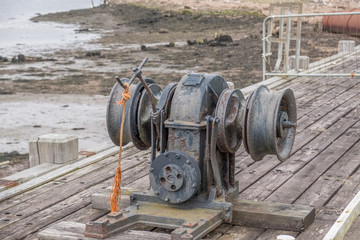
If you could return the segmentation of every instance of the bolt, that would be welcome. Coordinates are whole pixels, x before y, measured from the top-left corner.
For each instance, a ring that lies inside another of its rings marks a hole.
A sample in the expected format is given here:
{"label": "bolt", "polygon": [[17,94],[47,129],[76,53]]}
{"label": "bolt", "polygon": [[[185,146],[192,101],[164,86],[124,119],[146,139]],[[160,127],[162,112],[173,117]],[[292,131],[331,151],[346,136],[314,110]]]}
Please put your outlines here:
{"label": "bolt", "polygon": [[159,195],[159,191],[155,191],[155,195]]}
{"label": "bolt", "polygon": [[224,210],[227,211],[231,210],[230,209],[230,206],[224,206]]}
{"label": "bolt", "polygon": [[198,185],[195,183],[193,183],[192,186],[194,188]]}
{"label": "bolt", "polygon": [[138,211],[140,206],[139,203],[136,204],[137,209]]}
{"label": "bolt", "polygon": [[196,124],[200,124],[200,121],[195,121]]}
{"label": "bolt", "polygon": [[136,199],[134,195],[130,195],[130,201],[134,201]]}
{"label": "bolt", "polygon": [[182,201],[179,199],[177,199],[177,203],[180,203]]}
{"label": "bolt", "polygon": [[180,155],[178,154],[176,154],[176,159],[179,159],[180,157]]}
{"label": "bolt", "polygon": [[149,172],[153,172],[154,170],[155,169],[151,168],[150,167]]}
{"label": "bolt", "polygon": [[186,160],[186,162],[189,166],[191,164],[190,160]]}
{"label": "bolt", "polygon": [[166,197],[165,200],[167,202],[170,200],[169,197]]}
{"label": "bolt", "polygon": [[170,122],[171,122],[175,121],[172,119],[167,120]]}

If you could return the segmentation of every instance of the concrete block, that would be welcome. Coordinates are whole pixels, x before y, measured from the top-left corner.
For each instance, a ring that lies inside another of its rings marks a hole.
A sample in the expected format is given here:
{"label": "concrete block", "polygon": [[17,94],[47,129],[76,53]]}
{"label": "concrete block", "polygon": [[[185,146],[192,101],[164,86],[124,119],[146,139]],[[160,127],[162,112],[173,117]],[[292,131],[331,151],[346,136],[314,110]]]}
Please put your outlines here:
{"label": "concrete block", "polygon": [[46,134],[38,137],[38,149],[40,164],[45,163],[50,163],[61,164],[77,159],[78,155],[78,139],[76,136],[63,134]]}
{"label": "concrete block", "polygon": [[[299,69],[304,70],[308,69],[309,67],[309,57],[307,56],[299,56]],[[296,55],[293,55],[289,56],[289,61],[288,65],[290,70],[292,69],[296,69]]]}
{"label": "concrete block", "polygon": [[355,41],[351,40],[341,40],[340,42],[339,40],[338,47],[338,51],[339,53],[344,52],[350,52],[354,51],[355,47]]}

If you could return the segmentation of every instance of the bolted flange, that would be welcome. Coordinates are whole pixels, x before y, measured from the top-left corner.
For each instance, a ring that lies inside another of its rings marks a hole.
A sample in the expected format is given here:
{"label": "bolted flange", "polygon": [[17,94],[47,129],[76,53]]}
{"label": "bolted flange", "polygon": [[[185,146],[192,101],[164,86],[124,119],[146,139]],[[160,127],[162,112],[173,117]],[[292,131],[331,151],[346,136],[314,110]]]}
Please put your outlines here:
{"label": "bolted flange", "polygon": [[199,189],[201,180],[201,176],[200,169],[196,161],[192,157],[185,153],[177,150],[162,153],[152,162],[151,167],[153,171],[149,173],[151,186],[154,192],[163,200],[170,203],[181,203],[186,201],[192,197]]}

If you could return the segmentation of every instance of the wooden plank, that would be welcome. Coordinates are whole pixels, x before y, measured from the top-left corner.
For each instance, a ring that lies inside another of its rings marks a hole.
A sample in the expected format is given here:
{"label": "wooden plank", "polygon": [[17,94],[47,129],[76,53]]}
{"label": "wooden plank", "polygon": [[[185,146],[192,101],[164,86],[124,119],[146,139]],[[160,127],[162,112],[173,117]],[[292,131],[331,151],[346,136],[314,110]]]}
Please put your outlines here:
{"label": "wooden plank", "polygon": [[300,204],[308,204],[313,206],[317,210],[322,208],[339,190],[345,184],[349,177],[353,175],[355,171],[359,168],[360,164],[360,155],[359,157],[360,142],[357,142],[348,152],[335,164],[327,171],[308,189],[297,199],[295,203]]}
{"label": "wooden plank", "polygon": [[[8,214],[4,217],[0,217],[0,229],[7,227],[15,223],[33,215],[38,212],[43,210],[70,197],[80,193],[85,189],[89,187],[97,184],[109,179],[112,180],[113,176],[114,176],[117,163],[115,160],[113,164],[97,172],[98,173],[95,179],[91,173],[82,178],[77,179],[67,184],[62,185],[46,193],[51,198],[44,199],[44,196],[37,196],[10,209],[6,210]],[[133,177],[133,170],[139,172],[148,168],[148,163],[143,161],[136,163],[133,161],[129,161],[126,163],[124,163],[123,168],[122,181],[125,183],[127,179]],[[11,217],[11,221],[1,221],[8,218]]]}
{"label": "wooden plank", "polygon": [[360,135],[360,121],[351,128],[327,147],[327,148],[310,161],[303,167],[298,171],[287,181],[272,193],[266,200],[292,203],[304,192],[325,172],[343,156],[359,139],[358,135]]}
{"label": "wooden plank", "polygon": [[306,229],[314,220],[315,215],[315,211],[313,207],[308,206],[304,205],[297,205],[287,204],[268,202],[262,202],[241,200],[233,201],[233,215],[232,224],[239,225],[243,225],[248,227],[267,228],[283,230],[298,231],[302,231]]}
{"label": "wooden plank", "polygon": [[299,118],[297,123],[298,125],[296,130],[299,132],[313,124],[318,121],[325,116],[335,115],[337,115],[332,112],[335,111],[340,111],[336,109],[343,105],[351,106],[355,106],[352,104],[355,99],[356,101],[356,97],[359,93],[360,89],[360,85],[357,85],[357,87],[352,88],[349,90],[340,95],[339,95],[323,104],[318,106],[317,108],[313,108],[311,112],[305,114]]}
{"label": "wooden plank", "polygon": [[349,100],[349,104],[344,104],[335,109],[330,113],[326,115],[326,118],[323,118],[319,121],[318,121],[309,127],[309,129],[314,130],[318,130],[322,131],[330,126],[333,122],[338,120],[343,117],[344,117],[355,110],[356,112],[355,108],[359,106],[360,100],[360,95],[356,95],[356,96],[352,98]]}
{"label": "wooden plank", "polygon": [[360,213],[360,192],[357,193],[357,194],[351,201],[332,226],[329,231],[322,240],[338,240],[343,239],[348,230],[351,226]]}
{"label": "wooden plank", "polygon": [[7,180],[14,181],[18,182],[20,184],[32,179],[43,175],[51,171],[60,167],[60,165],[51,163],[43,163],[45,164],[38,165],[34,167],[27,169],[24,170],[11,175],[4,178],[3,179]]}
{"label": "wooden plank", "polygon": [[29,145],[29,167],[31,168],[36,166],[40,164],[40,161],[38,147],[37,143],[38,141],[38,137],[34,137],[30,139],[28,143]]}
{"label": "wooden plank", "polygon": [[300,232],[287,231],[279,230],[267,229],[264,233],[257,238],[257,240],[267,240],[271,239],[273,240],[277,239],[277,236],[282,235],[291,236],[295,238],[296,238],[299,233]]}
{"label": "wooden plank", "polygon": [[344,237],[344,240],[357,240],[359,239],[360,231],[360,218],[358,217],[354,222]]}
{"label": "wooden plank", "polygon": [[[49,191],[74,180],[83,177],[88,174],[93,174],[98,171],[117,161],[117,157],[110,157],[100,161],[95,162],[85,167],[69,173],[65,175],[51,181],[40,186],[25,192],[17,195],[8,200],[1,202],[0,207],[0,214],[11,207],[13,207],[22,203],[40,196],[43,196]],[[133,147],[132,147],[123,152],[124,162],[130,161],[129,157],[137,159],[141,159],[139,156],[146,154],[146,152],[139,152],[139,150]]]}
{"label": "wooden plank", "polygon": [[95,155],[72,164],[66,165],[42,176],[31,180],[15,187],[7,190],[0,193],[0,202],[10,198],[18,194],[22,193],[53,180],[78,169],[86,166],[95,162],[100,161],[106,158],[114,155],[118,153],[118,147],[115,147]]}
{"label": "wooden plank", "polygon": [[77,159],[79,150],[78,149],[78,139],[75,135],[61,134],[56,134],[52,133],[50,134],[45,134],[38,137],[37,147],[39,156],[40,164],[45,163],[50,163],[61,164],[69,162]]}
{"label": "wooden plank", "polygon": [[264,229],[259,228],[255,228],[240,226],[234,226],[220,237],[219,240],[237,240],[242,239],[247,240],[251,240],[255,239],[264,232]]}
{"label": "wooden plank", "polygon": [[[80,239],[87,240],[92,240],[93,238],[84,237],[83,233],[85,229],[85,224],[74,222],[69,222],[65,221],[57,224],[52,227],[39,232],[38,236],[39,240],[76,240]],[[126,240],[170,240],[171,236],[168,234],[156,232],[143,231],[131,230],[127,230],[127,231],[107,237],[106,239],[111,240],[115,240],[119,239]]]}
{"label": "wooden plank", "polygon": [[[60,198],[56,196],[57,202],[55,199],[55,204],[49,206],[49,202],[45,203],[38,203],[33,206],[34,209],[24,209],[23,213],[29,216],[2,228],[0,234],[0,239],[13,239],[22,238],[43,228],[54,222],[58,221],[82,208],[87,207],[90,203],[91,199],[90,197],[94,192],[98,192],[105,186],[110,186],[113,181],[112,177],[104,181],[101,175],[97,175],[96,177],[101,179],[97,181],[101,183],[96,185],[90,184],[91,187],[83,187],[82,191],[76,194],[69,194],[64,199],[63,196],[68,192],[59,192]],[[129,168],[134,171],[126,171],[122,180],[125,185],[135,180],[137,176],[132,172],[139,170],[135,168]],[[36,211],[36,207],[40,205],[38,204],[48,205],[40,211]],[[139,166],[142,169],[147,170],[148,167]],[[35,213],[29,214],[29,210],[31,210]],[[81,188],[81,184],[79,184],[78,188]],[[113,176],[113,172],[109,174]],[[144,162],[143,165],[148,163]],[[69,191],[68,187],[66,191]],[[16,216],[10,216],[12,218]],[[21,218],[21,216],[17,216],[17,217]]]}
{"label": "wooden plank", "polygon": [[227,223],[223,223],[218,227],[202,238],[202,239],[215,240],[220,239],[223,235],[227,234],[227,232],[234,226],[232,225]]}
{"label": "wooden plank", "polygon": [[352,176],[348,178],[348,179],[343,186],[330,200],[323,208],[319,209],[318,213],[313,224],[305,231],[300,234],[297,238],[297,240],[322,239],[326,234],[332,225],[342,212],[351,200],[360,190],[360,173],[359,168]]}

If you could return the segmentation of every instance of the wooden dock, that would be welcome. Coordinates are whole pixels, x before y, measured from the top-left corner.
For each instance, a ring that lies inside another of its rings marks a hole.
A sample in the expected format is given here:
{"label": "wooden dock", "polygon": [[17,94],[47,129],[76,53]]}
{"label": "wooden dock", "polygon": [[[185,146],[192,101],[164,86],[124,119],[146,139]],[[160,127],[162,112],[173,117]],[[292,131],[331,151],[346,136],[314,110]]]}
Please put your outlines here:
{"label": "wooden dock", "polygon": [[[343,77],[339,78],[321,77],[311,78],[303,77],[301,78],[273,78],[263,82],[273,91],[289,87],[294,91],[297,103],[298,115],[297,133],[291,157],[285,162],[278,161],[276,157],[268,156],[262,161],[254,162],[241,146],[236,155],[236,179],[240,184],[240,199],[309,205],[313,206],[316,211],[315,222],[303,232],[294,232],[236,226],[229,224],[223,224],[208,235],[205,239],[273,239],[282,234],[291,235],[299,239],[322,239],[348,204],[360,190],[360,82],[358,78]],[[74,163],[66,164],[21,183],[13,181],[12,187],[0,192],[0,239],[37,239],[40,232],[63,221],[86,223],[105,215],[106,211],[93,209],[91,205],[91,195],[111,186],[117,163],[117,148],[111,147],[89,157],[85,157]],[[139,151],[131,146],[126,148],[122,162],[122,185],[134,189],[149,189],[148,171],[150,155],[150,151]],[[354,55],[340,61],[335,56],[322,61],[322,71],[337,71],[348,65],[347,71],[360,72]],[[358,218],[345,236],[345,239],[358,239],[360,231]],[[146,239],[146,235],[139,236],[139,232],[129,232],[123,235],[121,239]],[[149,229],[160,239],[167,239],[165,234],[157,233],[158,229]],[[243,89],[245,95],[257,86],[251,86]]]}

